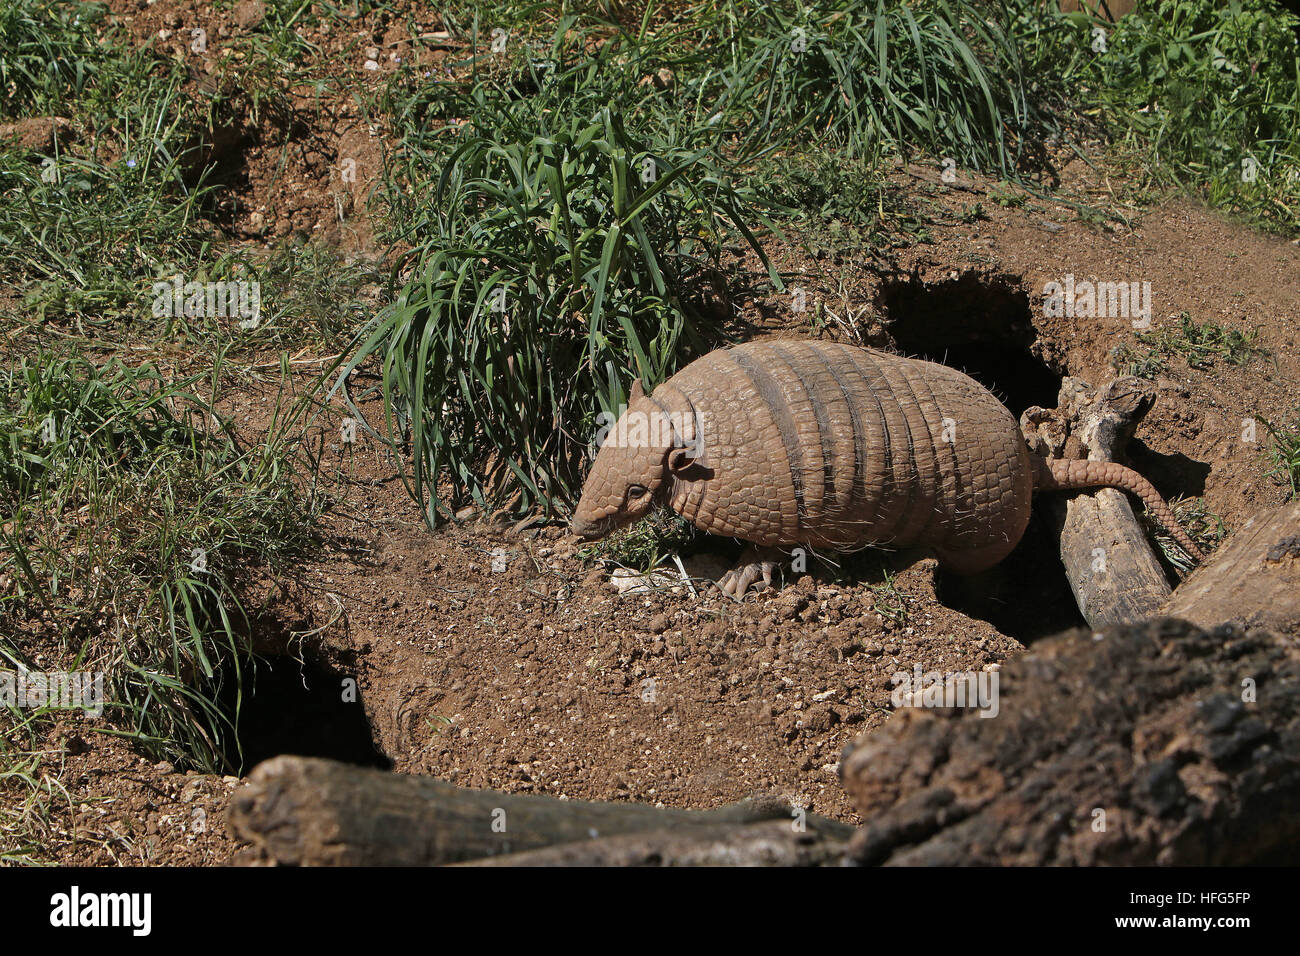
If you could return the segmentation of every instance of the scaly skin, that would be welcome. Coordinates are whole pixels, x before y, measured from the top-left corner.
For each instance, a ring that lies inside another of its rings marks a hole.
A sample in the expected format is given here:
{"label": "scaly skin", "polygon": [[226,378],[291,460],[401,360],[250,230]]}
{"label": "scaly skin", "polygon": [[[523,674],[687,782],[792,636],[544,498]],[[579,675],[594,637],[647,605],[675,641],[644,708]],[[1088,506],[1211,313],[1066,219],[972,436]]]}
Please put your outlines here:
{"label": "scaly skin", "polygon": [[[1045,462],[1029,453],[1013,415],[985,388],[953,368],[853,346],[807,340],[766,340],[715,351],[684,368],[646,397],[638,389],[613,435],[637,435],[627,424],[651,416],[672,426],[650,431],[648,441],[606,441],[592,467],[571,525],[575,533],[593,539],[637,518],[656,505],[669,506],[706,532],[743,539],[763,548],[804,546],[845,552],[868,546],[929,548],[948,569],[971,574],[998,563],[1017,545],[1029,520],[1033,490],[1110,486],[1133,490],[1191,554],[1199,554],[1150,485],[1129,468],[1102,462]],[[724,579],[733,591],[770,576],[770,568],[749,562]]]}

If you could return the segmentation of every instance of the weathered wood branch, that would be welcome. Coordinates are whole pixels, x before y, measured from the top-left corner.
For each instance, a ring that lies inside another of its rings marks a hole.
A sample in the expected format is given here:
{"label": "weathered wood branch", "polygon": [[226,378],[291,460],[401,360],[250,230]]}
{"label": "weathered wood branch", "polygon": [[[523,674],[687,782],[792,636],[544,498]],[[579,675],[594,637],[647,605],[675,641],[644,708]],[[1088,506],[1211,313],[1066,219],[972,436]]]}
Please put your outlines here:
{"label": "weathered wood branch", "polygon": [[[1141,621],[1156,614],[1172,593],[1167,577],[1125,493],[1105,488],[1071,495],[1051,494],[1046,504],[1055,517],[1060,537],[1060,552],[1077,604],[1085,620],[1094,628]],[[1033,449],[1047,457],[1091,458],[1095,460],[1122,461],[1125,444],[1154,402],[1154,392],[1148,384],[1134,377],[1117,379],[1099,390],[1068,377],[1063,382],[1057,410],[1030,407],[1022,416],[1021,429]]]}
{"label": "weathered wood branch", "polygon": [[1233,533],[1205,565],[1195,571],[1179,586],[1161,613],[1186,619],[1204,628],[1231,621],[1269,629],[1281,634],[1300,637],[1300,503],[1293,503],[1257,514]]}
{"label": "weathered wood branch", "polygon": [[864,864],[1213,864],[1293,862],[1300,856],[1300,658],[1294,640],[1231,625],[1206,632],[1184,621],[1166,619],[1108,629],[1103,635],[1082,629],[1036,643],[1028,654],[1005,665],[999,676],[999,713],[985,720],[975,710],[901,709],[884,727],[849,744],[842,761],[841,779],[866,822],[850,851],[851,860]]}
{"label": "weathered wood branch", "polygon": [[859,863],[1249,863],[1293,860],[1300,852],[1300,539],[1300,503],[1260,513],[1230,537],[1214,556],[1178,588],[1162,612],[1194,623],[1160,619],[1093,632],[1073,632],[1043,641],[999,672],[999,716],[986,720],[973,711],[901,710],[886,726],[846,747],[841,778],[868,824],[855,840],[849,857]]}
{"label": "weathered wood branch", "polygon": [[[635,833],[666,831],[683,848],[695,833],[717,844],[724,832],[759,821],[778,820],[788,829],[797,818],[791,807],[777,800],[753,800],[710,811],[662,809],[636,804],[588,802],[460,788],[432,778],[389,773],[316,758],[280,756],[258,765],[232,800],[230,815],[233,833],[252,845],[259,860],[296,865],[432,865],[538,850],[545,847]],[[806,825],[823,839],[845,841],[854,828],[808,813]],[[760,829],[751,841],[750,857],[760,858],[764,841],[771,845],[771,835]],[[628,853],[629,844],[611,844],[610,857]],[[790,860],[796,847],[787,847],[783,859]]]}
{"label": "weathered wood branch", "polygon": [[797,829],[794,820],[772,820],[747,824],[727,824],[627,834],[553,846],[532,851],[482,859],[463,864],[469,866],[813,866],[842,864],[853,828],[841,824],[825,827],[825,821],[809,823],[805,829]]}

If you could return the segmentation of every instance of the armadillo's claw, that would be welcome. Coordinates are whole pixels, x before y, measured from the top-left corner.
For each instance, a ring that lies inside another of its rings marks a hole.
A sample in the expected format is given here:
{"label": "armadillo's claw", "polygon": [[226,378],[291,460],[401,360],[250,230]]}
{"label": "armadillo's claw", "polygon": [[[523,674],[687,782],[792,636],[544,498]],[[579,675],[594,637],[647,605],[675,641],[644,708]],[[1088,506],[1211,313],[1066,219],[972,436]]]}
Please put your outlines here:
{"label": "armadillo's claw", "polygon": [[752,552],[746,552],[737,567],[727,572],[717,583],[723,593],[741,602],[751,587],[761,579],[762,585],[758,591],[773,587],[773,573],[778,565],[778,561],[765,558],[760,558]]}

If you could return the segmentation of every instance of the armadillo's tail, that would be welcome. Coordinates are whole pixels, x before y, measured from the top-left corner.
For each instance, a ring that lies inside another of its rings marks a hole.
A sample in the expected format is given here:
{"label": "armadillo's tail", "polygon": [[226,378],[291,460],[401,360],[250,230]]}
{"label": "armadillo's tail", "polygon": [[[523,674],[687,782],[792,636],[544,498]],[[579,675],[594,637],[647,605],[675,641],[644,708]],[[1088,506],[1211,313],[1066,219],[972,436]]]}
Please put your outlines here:
{"label": "armadillo's tail", "polygon": [[1099,487],[1113,487],[1130,492],[1141,499],[1145,508],[1171,535],[1184,550],[1199,562],[1204,561],[1204,556],[1191,539],[1181,528],[1171,510],[1152,485],[1136,471],[1114,462],[1087,460],[1039,459],[1041,464],[1036,477],[1036,488],[1044,490],[1060,490]]}

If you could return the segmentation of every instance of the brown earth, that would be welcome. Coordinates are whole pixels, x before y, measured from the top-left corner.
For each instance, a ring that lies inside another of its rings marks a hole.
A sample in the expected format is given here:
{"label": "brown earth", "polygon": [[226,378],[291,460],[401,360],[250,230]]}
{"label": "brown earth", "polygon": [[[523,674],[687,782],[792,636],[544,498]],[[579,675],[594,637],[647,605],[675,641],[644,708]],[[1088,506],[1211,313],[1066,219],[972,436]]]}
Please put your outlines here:
{"label": "brown earth", "polygon": [[[828,816],[859,822],[836,777],[841,748],[850,738],[889,719],[891,675],[914,667],[957,672],[995,667],[1039,636],[1078,622],[1044,522],[1037,521],[1005,566],[966,584],[938,577],[931,561],[898,570],[895,597],[883,589],[882,558],[861,556],[846,577],[819,567],[740,606],[705,588],[619,596],[601,571],[584,564],[560,526],[511,527],[484,521],[429,532],[378,446],[363,439],[351,455],[329,449],[343,477],[341,505],[328,517],[329,546],[293,579],[270,587],[256,616],[262,653],[301,655],[306,665],[275,661],[280,678],[256,684],[262,701],[242,736],[249,755],[304,751],[390,765],[397,771],[433,775],[467,786],[703,808],[770,791]],[[1197,371],[1176,356],[1158,380],[1158,404],[1138,432],[1133,459],[1165,495],[1200,494],[1231,529],[1257,508],[1284,500],[1284,488],[1267,476],[1266,433],[1243,442],[1243,421],[1257,413],[1278,420],[1300,407],[1300,360],[1295,325],[1300,313],[1300,248],[1176,200],[1141,212],[1134,228],[1102,229],[1052,199],[1001,203],[987,180],[963,176],[949,189],[929,169],[900,169],[897,183],[932,205],[932,243],[903,249],[890,268],[814,256],[795,244],[769,248],[779,265],[806,287],[809,312],[795,313],[787,295],[737,300],[737,329],[743,334],[808,334],[819,301],[853,325],[830,321],[826,332],[950,360],[974,372],[1019,411],[1028,403],[1048,404],[1060,375],[1108,379],[1112,349],[1136,339],[1127,318],[1048,318],[1042,308],[1044,283],[1063,278],[1151,281],[1157,328],[1185,310],[1194,320],[1258,332],[1269,357]],[[233,779],[182,774],[144,759],[122,740],[93,732],[100,724],[76,715],[58,724],[47,748],[65,754],[69,802],[55,803],[49,850],[60,862],[214,864],[238,855],[223,822]],[[363,213],[383,137],[340,96],[320,111],[303,109],[294,122],[231,139],[229,228],[234,235],[271,238],[301,231],[364,248],[372,235]],[[214,49],[255,22],[255,3],[213,13],[204,3],[112,1],[133,36],[166,44],[202,17]],[[311,35],[331,69],[364,79],[365,46],[401,54],[397,20],[376,14],[345,35]],[[1073,195],[1119,202],[1104,176],[1077,162],[1060,170]],[[254,430],[268,415],[275,392],[250,388],[226,409]],[[351,153],[364,160],[356,183],[341,183],[337,161]],[[736,549],[715,541],[717,556],[697,559],[717,573]],[[339,703],[346,678],[357,680],[359,702]],[[978,201],[988,219],[966,222],[962,214]],[[362,410],[377,424],[380,409],[370,402]],[[337,436],[337,418],[320,426]]]}

